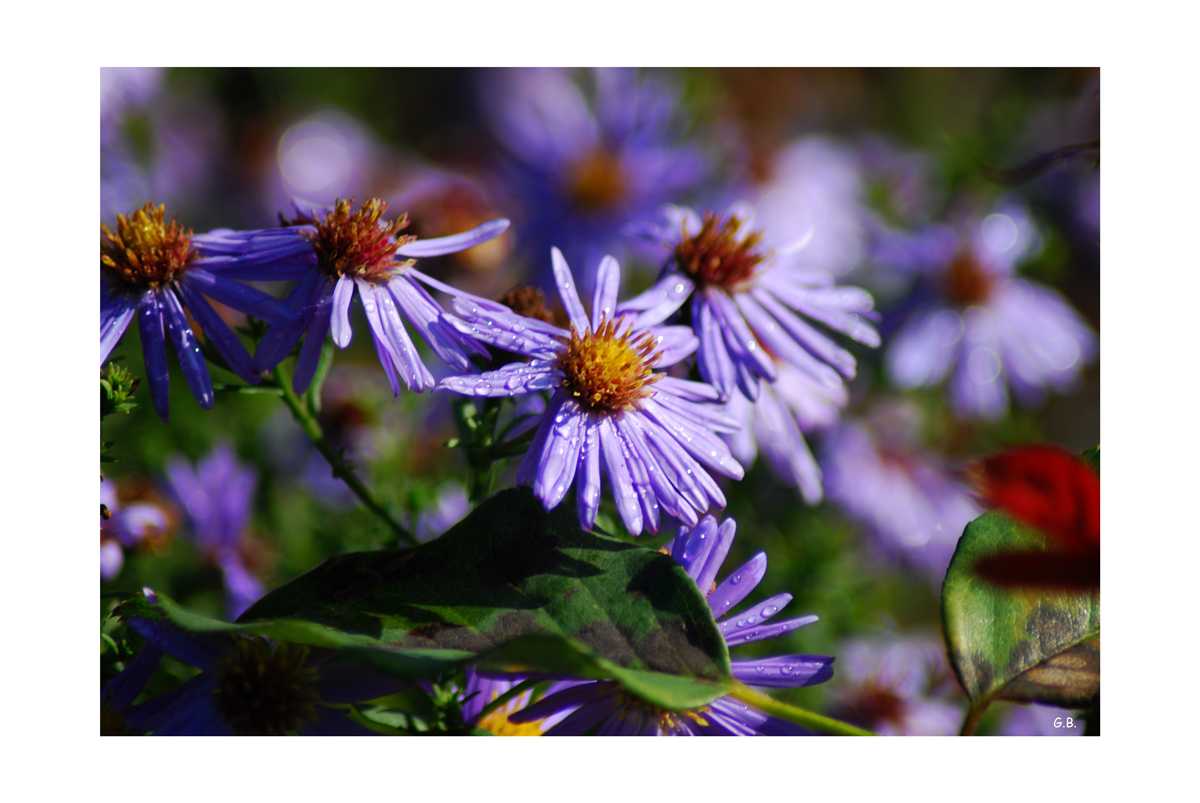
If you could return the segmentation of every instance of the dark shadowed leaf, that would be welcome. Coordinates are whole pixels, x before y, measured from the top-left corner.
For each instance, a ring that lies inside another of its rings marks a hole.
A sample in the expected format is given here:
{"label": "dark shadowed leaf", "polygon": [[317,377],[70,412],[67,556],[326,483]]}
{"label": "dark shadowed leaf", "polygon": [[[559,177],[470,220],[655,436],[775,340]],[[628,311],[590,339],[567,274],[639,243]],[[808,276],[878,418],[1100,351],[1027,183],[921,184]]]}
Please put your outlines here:
{"label": "dark shadowed leaf", "polygon": [[[1095,707],[1099,699],[1100,591],[1001,586],[988,582],[976,574],[975,565],[1007,552],[1030,558],[1038,553],[1058,554],[1058,545],[1037,531],[998,511],[989,512],[969,524],[960,540],[943,585],[943,620],[952,663],[976,713],[996,699],[1043,702],[1071,708]],[[1085,454],[1083,458],[1099,471],[1099,448]]]}
{"label": "dark shadowed leaf", "polygon": [[715,680],[729,676],[729,657],[704,598],[683,570],[667,555],[579,529],[575,511],[566,505],[547,513],[527,488],[501,491],[437,540],[409,549],[350,554],[334,558],[265,596],[238,620],[247,626],[257,621],[284,620],[308,639],[319,637],[359,646],[399,650],[451,650],[479,654],[528,633],[571,637],[616,667]]}

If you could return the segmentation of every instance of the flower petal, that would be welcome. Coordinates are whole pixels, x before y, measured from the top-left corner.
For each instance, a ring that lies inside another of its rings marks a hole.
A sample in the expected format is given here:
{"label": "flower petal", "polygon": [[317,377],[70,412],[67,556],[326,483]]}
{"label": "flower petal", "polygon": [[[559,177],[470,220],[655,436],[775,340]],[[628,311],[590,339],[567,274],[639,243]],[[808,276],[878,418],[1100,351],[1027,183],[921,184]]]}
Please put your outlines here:
{"label": "flower petal", "polygon": [[143,293],[138,302],[138,322],[147,382],[149,386],[152,406],[164,421],[168,421],[169,401],[169,371],[166,354],[166,343],[164,331],[164,312],[160,304],[157,290],[148,290]]}
{"label": "flower petal", "polygon": [[510,227],[510,220],[499,218],[482,224],[466,232],[439,238],[419,240],[400,246],[396,252],[399,256],[410,257],[430,257],[460,252],[492,239],[504,233]]}
{"label": "flower petal", "polygon": [[748,685],[773,688],[794,688],[821,684],[832,678],[834,657],[829,656],[807,655],[785,655],[756,660],[731,662],[734,678]]}
{"label": "flower petal", "polygon": [[349,309],[355,287],[355,280],[346,274],[337,279],[332,296],[331,317],[329,327],[335,344],[340,348],[348,347],[352,338],[352,332],[349,317]]}
{"label": "flower petal", "polygon": [[552,248],[552,262],[555,279],[566,312],[570,321],[576,332],[580,335],[592,331],[588,320],[585,309],[580,300],[571,270],[561,252],[556,248]]}
{"label": "flower petal", "polygon": [[620,279],[620,269],[617,260],[611,256],[605,256],[600,263],[596,280],[596,287],[593,300],[592,320],[598,323],[603,319],[612,321],[615,317],[616,305]]}
{"label": "flower petal", "polygon": [[212,408],[215,399],[207,366],[197,340],[185,315],[182,307],[172,288],[164,288],[160,294],[161,303],[165,313],[164,319],[167,334],[174,348],[186,381],[194,396],[203,409],[208,410]]}
{"label": "flower petal", "polygon": [[749,561],[726,578],[707,599],[715,617],[719,618],[744,599],[761,581],[766,572],[767,558],[765,553],[760,552]]}
{"label": "flower petal", "polygon": [[100,362],[102,366],[124,333],[137,310],[137,297],[123,293],[109,294],[102,279],[100,319]]}

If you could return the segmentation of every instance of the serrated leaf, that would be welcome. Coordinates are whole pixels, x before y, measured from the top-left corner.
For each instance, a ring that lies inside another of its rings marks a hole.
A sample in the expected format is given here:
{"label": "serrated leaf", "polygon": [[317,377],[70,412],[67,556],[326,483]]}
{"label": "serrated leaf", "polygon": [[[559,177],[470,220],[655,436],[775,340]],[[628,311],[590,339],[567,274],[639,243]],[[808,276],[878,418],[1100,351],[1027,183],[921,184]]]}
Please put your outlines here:
{"label": "serrated leaf", "polygon": [[718,681],[730,675],[729,657],[704,598],[682,568],[665,554],[579,529],[575,511],[566,505],[547,513],[527,488],[517,488],[498,493],[439,539],[410,549],[350,554],[332,559],[262,598],[239,619],[243,625],[263,620],[302,620],[350,644],[402,650],[437,649],[482,653],[525,634],[538,633],[573,638],[615,667]]}
{"label": "serrated leaf", "polygon": [[[1000,511],[990,511],[969,524],[959,542],[943,587],[943,619],[951,662],[975,711],[981,711],[994,699],[1043,702],[1070,708],[1094,707],[1099,701],[1099,674],[1100,598],[1098,590],[1080,590],[1008,587],[988,583],[974,572],[978,561],[1003,553],[1058,553],[1058,547],[1038,531],[1017,522]],[[1084,453],[1084,458],[1099,471],[1099,448]]]}

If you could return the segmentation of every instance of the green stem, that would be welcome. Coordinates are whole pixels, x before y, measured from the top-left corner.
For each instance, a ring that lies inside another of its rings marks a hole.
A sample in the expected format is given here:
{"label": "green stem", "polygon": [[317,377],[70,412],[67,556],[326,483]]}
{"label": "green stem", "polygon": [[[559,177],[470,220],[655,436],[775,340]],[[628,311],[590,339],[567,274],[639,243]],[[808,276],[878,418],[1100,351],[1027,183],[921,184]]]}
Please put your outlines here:
{"label": "green stem", "polygon": [[272,374],[277,385],[281,390],[283,399],[301,428],[332,467],[334,477],[342,479],[368,509],[387,524],[397,538],[413,546],[417,545],[417,540],[386,511],[373,497],[371,493],[327,440],[319,423],[303,401],[296,395],[286,371],[281,364]]}
{"label": "green stem", "polygon": [[960,736],[971,736],[975,735],[980,721],[987,710],[989,706],[990,701],[985,701],[980,704],[972,706],[965,719],[960,732]]}
{"label": "green stem", "polygon": [[762,712],[810,729],[836,735],[873,736],[871,732],[837,720],[787,704],[761,692],[735,681],[736,685],[733,691],[729,696]]}

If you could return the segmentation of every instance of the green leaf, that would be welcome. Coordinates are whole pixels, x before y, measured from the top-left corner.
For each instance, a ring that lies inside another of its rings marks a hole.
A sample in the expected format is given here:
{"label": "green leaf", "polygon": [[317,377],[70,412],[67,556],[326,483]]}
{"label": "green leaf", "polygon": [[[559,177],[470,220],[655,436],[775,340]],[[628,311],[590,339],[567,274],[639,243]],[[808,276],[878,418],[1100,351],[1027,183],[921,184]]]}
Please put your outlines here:
{"label": "green leaf", "polygon": [[[992,701],[999,699],[1053,704],[1070,709],[1098,706],[1099,692],[1100,595],[1098,591],[1072,591],[1036,588],[1003,587],[989,583],[974,574],[973,567],[979,559],[1002,552],[1028,550],[1057,551],[1056,545],[1036,530],[1020,523],[999,511],[990,511],[969,524],[959,542],[943,586],[943,621],[951,661],[972,706],[968,721],[976,720]],[[1082,455],[1099,473],[1099,446]]]}
{"label": "green leaf", "polygon": [[528,634],[509,641],[483,655],[477,665],[482,668],[514,673],[541,672],[584,679],[613,680],[645,702],[665,709],[678,710],[702,706],[728,693],[733,687],[732,681],[724,680],[711,681],[664,673],[625,668],[607,660],[573,639],[544,634]]}
{"label": "green leaf", "polygon": [[265,596],[242,616],[240,623],[286,619],[307,638],[319,636],[349,644],[398,650],[452,650],[480,654],[528,633],[570,637],[616,668],[720,681],[730,676],[728,653],[705,600],[683,569],[665,554],[579,529],[575,511],[568,505],[547,513],[526,487],[499,492],[438,540],[408,549],[349,554],[332,559]]}

